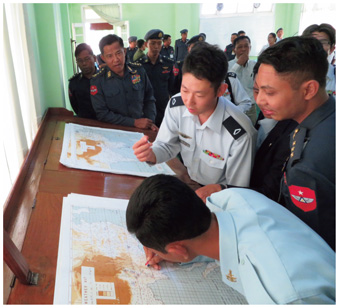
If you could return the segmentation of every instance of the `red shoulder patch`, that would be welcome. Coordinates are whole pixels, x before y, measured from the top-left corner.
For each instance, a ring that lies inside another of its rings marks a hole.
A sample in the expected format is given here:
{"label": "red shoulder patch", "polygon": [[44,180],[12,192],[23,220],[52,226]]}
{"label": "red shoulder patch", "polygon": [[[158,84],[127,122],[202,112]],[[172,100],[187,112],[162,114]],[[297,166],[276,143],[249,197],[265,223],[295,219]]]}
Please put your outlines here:
{"label": "red shoulder patch", "polygon": [[292,185],[288,187],[289,189],[291,199],[294,204],[299,208],[305,212],[314,211],[317,207],[315,191],[306,187]]}

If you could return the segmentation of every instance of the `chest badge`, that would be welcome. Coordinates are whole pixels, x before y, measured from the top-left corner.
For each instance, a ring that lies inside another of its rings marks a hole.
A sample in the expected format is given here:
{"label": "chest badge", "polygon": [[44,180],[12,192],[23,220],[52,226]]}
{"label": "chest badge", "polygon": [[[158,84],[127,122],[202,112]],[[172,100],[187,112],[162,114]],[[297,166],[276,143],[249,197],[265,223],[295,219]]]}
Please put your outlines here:
{"label": "chest badge", "polygon": [[134,74],[136,75],[132,75],[131,80],[132,78],[132,83],[135,84],[139,83],[141,80],[141,78],[139,74]]}
{"label": "chest badge", "polygon": [[231,281],[232,282],[237,282],[237,278],[234,276],[233,275],[231,270],[229,270],[229,272],[226,276],[227,280]]}

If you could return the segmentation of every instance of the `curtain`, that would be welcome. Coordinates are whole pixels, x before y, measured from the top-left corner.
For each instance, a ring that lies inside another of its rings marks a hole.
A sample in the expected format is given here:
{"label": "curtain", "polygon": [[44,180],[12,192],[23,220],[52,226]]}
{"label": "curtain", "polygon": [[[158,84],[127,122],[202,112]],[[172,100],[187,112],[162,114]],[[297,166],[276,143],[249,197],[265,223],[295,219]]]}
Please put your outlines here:
{"label": "curtain", "polygon": [[112,24],[116,24],[121,22],[120,9],[120,8],[119,4],[107,4],[105,5],[89,5],[90,8],[98,14],[101,18],[105,20],[109,23]]}
{"label": "curtain", "polygon": [[27,36],[25,28],[23,4],[4,4],[2,8],[3,12],[3,43],[1,60],[3,69],[3,82],[1,88],[2,104],[0,136],[1,134],[0,155],[1,176],[0,195],[0,202],[4,203],[10,190],[16,179],[23,161],[36,134],[38,128],[37,119],[37,114],[35,105],[32,75],[30,63],[31,63],[27,45]]}

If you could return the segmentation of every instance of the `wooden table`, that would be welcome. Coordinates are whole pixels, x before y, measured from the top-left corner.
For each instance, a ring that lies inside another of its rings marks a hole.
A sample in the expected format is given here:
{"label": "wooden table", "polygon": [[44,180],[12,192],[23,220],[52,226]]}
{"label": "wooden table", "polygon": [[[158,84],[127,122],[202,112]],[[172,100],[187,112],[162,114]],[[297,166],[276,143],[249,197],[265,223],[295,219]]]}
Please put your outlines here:
{"label": "wooden table", "polygon": [[[62,198],[70,193],[75,193],[114,198],[128,199],[136,187],[142,182],[144,178],[126,175],[121,175],[68,168],[59,163],[62,146],[65,123],[74,123],[91,126],[141,132],[149,136],[151,141],[155,138],[156,134],[152,131],[112,125],[93,120],[74,117],[72,112],[62,108],[50,108],[44,118],[31,148],[24,162],[17,180],[6,202],[4,209],[4,229],[21,252],[29,265],[31,271],[39,274],[38,285],[28,285],[21,283],[18,279],[14,280],[11,270],[4,263],[4,303],[13,304],[52,304],[53,300],[57,260],[62,204]],[[188,184],[194,189],[198,188],[197,184],[190,180],[185,168],[178,159],[173,159],[167,163],[175,172],[179,178]]]}

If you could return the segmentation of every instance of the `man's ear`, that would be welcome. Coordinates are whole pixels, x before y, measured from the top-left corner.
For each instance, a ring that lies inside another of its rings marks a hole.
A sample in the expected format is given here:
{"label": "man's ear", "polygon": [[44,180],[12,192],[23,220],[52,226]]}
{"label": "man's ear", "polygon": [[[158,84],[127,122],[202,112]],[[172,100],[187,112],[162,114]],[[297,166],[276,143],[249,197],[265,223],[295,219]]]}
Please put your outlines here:
{"label": "man's ear", "polygon": [[311,80],[304,82],[302,85],[303,92],[304,98],[305,100],[309,100],[313,98],[318,92],[319,88],[319,83],[315,80]]}
{"label": "man's ear", "polygon": [[174,242],[167,245],[166,250],[173,255],[180,256],[178,257],[185,259],[183,260],[187,260],[189,256],[188,257],[188,252],[186,247],[181,243],[183,242]]}
{"label": "man's ear", "polygon": [[219,97],[223,95],[226,91],[228,87],[227,83],[222,83],[219,88],[217,92],[217,97]]}
{"label": "man's ear", "polygon": [[145,47],[148,48],[148,41],[145,41]]}

